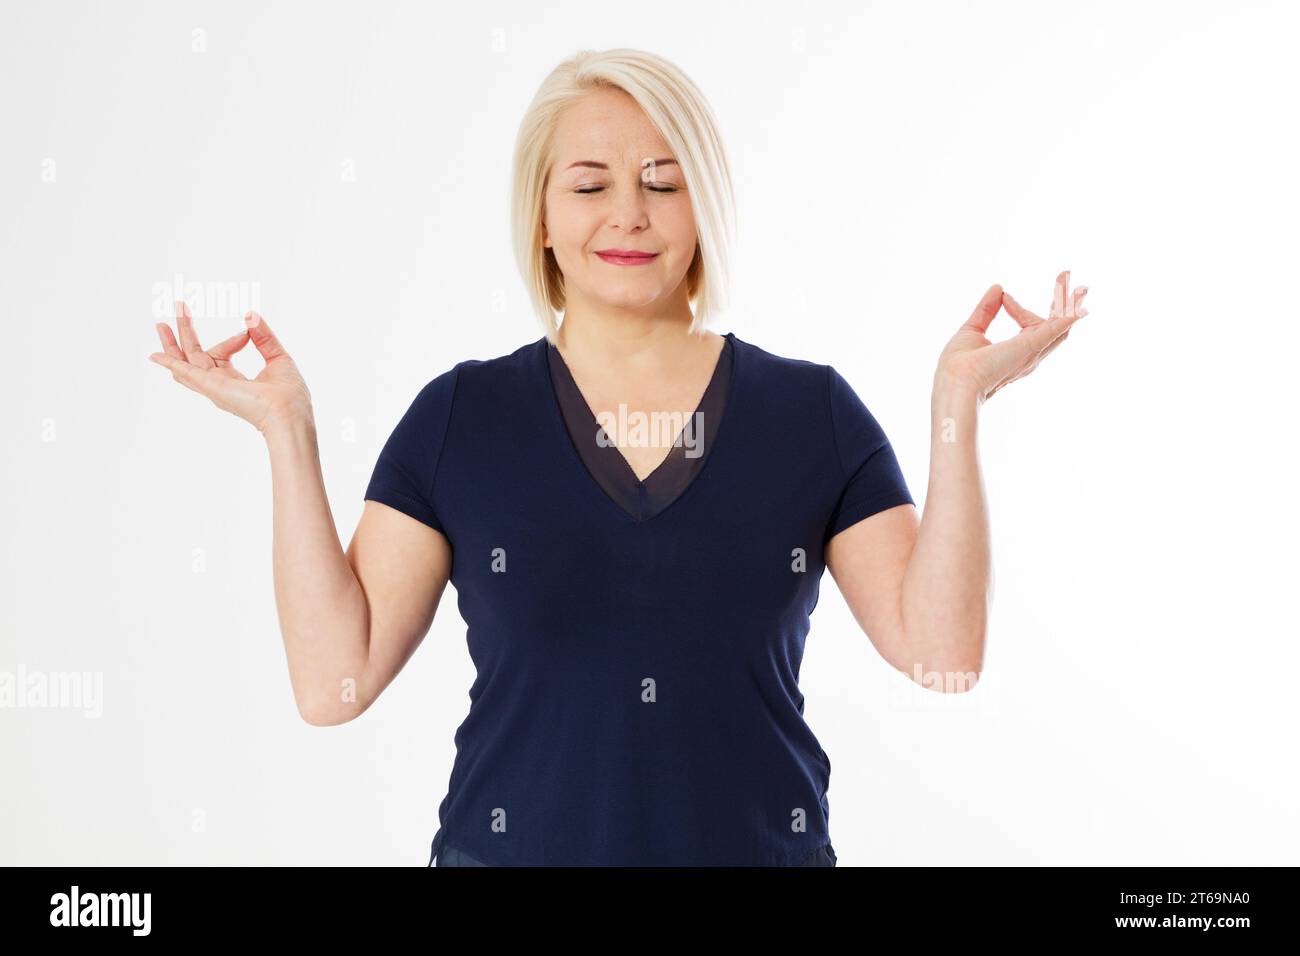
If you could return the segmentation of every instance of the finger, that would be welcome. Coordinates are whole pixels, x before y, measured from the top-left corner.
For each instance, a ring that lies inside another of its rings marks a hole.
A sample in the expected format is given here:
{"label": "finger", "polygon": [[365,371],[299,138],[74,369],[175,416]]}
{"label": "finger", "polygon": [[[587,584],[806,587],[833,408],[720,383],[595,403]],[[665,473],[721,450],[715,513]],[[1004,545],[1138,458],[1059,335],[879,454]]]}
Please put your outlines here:
{"label": "finger", "polygon": [[1052,321],[1055,327],[1048,329],[1047,340],[1048,345],[1057,340],[1070,329],[1073,325],[1082,316],[1076,315],[1061,316]]}
{"label": "finger", "polygon": [[231,356],[249,342],[249,333],[246,328],[244,331],[232,336],[206,351],[220,366],[224,362],[229,362]]}
{"label": "finger", "polygon": [[962,327],[963,330],[971,330],[981,333],[985,332],[1003,304],[1003,290],[1001,286],[995,283],[986,291],[968,320]]}
{"label": "finger", "polygon": [[1004,291],[1003,296],[1003,303],[1009,315],[1023,328],[1029,328],[1046,320],[1021,306],[1009,293]]}
{"label": "finger", "polygon": [[181,331],[181,344],[185,357],[190,364],[202,369],[214,368],[216,363],[202,348],[196,334],[187,304],[182,301],[177,303],[181,314],[178,315],[178,325]]}
{"label": "finger", "polygon": [[164,353],[151,353],[149,359],[171,370],[174,380],[209,398],[213,397],[213,379],[208,376],[206,371],[196,367],[184,359],[178,359]]}
{"label": "finger", "polygon": [[1088,290],[1088,286],[1081,286],[1074,290],[1071,300],[1070,313],[1079,316],[1082,304],[1082,301]]}
{"label": "finger", "polygon": [[179,333],[180,347],[184,353],[188,353],[201,351],[201,347],[194,328],[191,315],[187,305],[184,301],[178,299],[175,303],[177,326]]}
{"label": "finger", "polygon": [[1049,318],[1064,315],[1070,274],[1069,269],[1058,274],[1054,288],[1052,306],[1049,312]]}
{"label": "finger", "polygon": [[245,317],[245,323],[252,341],[259,352],[268,363],[274,359],[286,356],[286,352],[266,322],[258,313],[250,311]]}
{"label": "finger", "polygon": [[185,356],[188,362],[195,367],[204,370],[216,368],[216,361],[205,351],[201,349],[197,351],[186,351]]}
{"label": "finger", "polygon": [[184,359],[183,353],[172,332],[170,327],[165,323],[160,322],[155,325],[165,352],[175,358]]}

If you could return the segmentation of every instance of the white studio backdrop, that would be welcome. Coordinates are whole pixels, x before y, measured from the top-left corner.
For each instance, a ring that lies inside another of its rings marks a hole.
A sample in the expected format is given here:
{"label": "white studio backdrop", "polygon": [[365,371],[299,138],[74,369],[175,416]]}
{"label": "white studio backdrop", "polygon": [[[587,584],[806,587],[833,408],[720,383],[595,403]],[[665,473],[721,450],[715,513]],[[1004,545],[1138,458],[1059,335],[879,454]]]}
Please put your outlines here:
{"label": "white studio backdrop", "polygon": [[[1295,398],[1297,331],[1299,14],[1290,3],[665,3],[651,7],[574,4],[5,3],[0,9],[0,248],[4,331],[0,680],[86,675],[87,699],[44,708],[14,697],[0,711],[0,864],[426,864],[473,675],[452,587],[417,655],[363,718],[335,728],[309,727],[296,714],[273,600],[270,474],[262,438],[147,360],[176,288],[190,299],[204,346],[239,331],[244,308],[261,310],[300,365],[313,392],[324,474],[343,545],[350,540],[379,448],[421,385],[462,359],[499,356],[541,336],[510,253],[508,171],[518,119],[546,72],[577,49],[634,46],[667,56],[698,82],[719,117],[737,184],[740,243],[731,310],[714,325],[775,353],[836,365],[884,425],[920,505],[928,473],[929,386],[938,352],[994,281],[1044,315],[1058,270],[1089,287],[1088,315],[1033,375],[998,393],[982,410],[980,443],[994,537],[995,594],[985,675],[971,695],[917,690],[878,657],[826,574],[802,672],[807,718],[831,758],[831,831],[841,864],[1296,864],[1297,698]],[[234,363],[250,375],[262,366],[250,345]],[[1004,313],[990,337],[1015,333]]]}

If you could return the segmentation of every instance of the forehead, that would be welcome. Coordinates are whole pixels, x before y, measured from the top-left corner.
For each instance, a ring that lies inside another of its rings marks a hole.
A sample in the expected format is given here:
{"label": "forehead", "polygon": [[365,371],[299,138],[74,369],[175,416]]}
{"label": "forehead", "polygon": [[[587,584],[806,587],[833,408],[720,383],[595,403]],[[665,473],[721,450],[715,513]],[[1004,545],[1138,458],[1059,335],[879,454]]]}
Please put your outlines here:
{"label": "forehead", "polygon": [[586,94],[562,113],[557,122],[553,136],[552,159],[561,172],[572,162],[584,160],[600,161],[611,166],[639,166],[642,159],[668,157],[672,155],[663,139],[640,107],[631,96],[621,91],[601,90]]}

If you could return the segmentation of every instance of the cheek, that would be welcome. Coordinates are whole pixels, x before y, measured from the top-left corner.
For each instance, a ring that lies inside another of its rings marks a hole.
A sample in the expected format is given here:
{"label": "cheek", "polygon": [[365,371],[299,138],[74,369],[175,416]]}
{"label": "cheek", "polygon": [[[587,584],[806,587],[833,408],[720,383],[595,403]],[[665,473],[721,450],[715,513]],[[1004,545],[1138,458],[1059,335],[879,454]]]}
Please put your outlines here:
{"label": "cheek", "polygon": [[674,245],[680,249],[693,251],[697,234],[697,230],[692,210],[688,203],[683,203],[681,207],[667,210],[661,218],[661,226],[664,233]]}
{"label": "cheek", "polygon": [[568,203],[561,202],[548,207],[544,220],[552,246],[558,246],[579,251],[590,243],[599,232],[603,221],[600,216],[585,208]]}

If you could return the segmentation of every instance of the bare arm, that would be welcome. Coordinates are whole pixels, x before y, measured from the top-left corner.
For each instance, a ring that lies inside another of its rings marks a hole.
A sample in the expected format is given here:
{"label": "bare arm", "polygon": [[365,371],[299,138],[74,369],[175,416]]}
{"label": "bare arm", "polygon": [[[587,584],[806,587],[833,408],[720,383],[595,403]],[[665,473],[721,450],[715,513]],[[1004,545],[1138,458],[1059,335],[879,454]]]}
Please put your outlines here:
{"label": "bare arm", "polygon": [[972,392],[937,381],[933,395],[930,472],[923,516],[919,522],[915,506],[901,505],[870,516],[834,536],[827,547],[826,563],[858,622],[888,663],[922,685],[938,690],[958,691],[972,688],[982,667],[987,612],[990,565],[987,515],[975,441],[976,401]]}
{"label": "bare arm", "polygon": [[[982,671],[991,591],[991,555],[987,509],[977,447],[978,413],[987,397],[1030,371],[1067,336],[1072,323],[1087,312],[1079,308],[1086,286],[1067,301],[1068,272],[1059,275],[1051,319],[1043,319],[1025,310],[997,285],[992,286],[941,356],[932,394],[930,471],[924,513],[918,525],[915,507],[903,505],[877,513],[843,530],[828,542],[825,562],[860,625],[886,660],[925,687],[946,692],[971,690]],[[1003,304],[1023,329],[1017,337],[993,345],[982,335]]]}
{"label": "bare arm", "polygon": [[443,534],[386,505],[367,500],[348,552],[344,553],[325,492],[313,423],[299,419],[269,428],[266,435],[271,461],[273,502],[273,560],[276,601],[294,695],[303,718],[313,725],[333,725],[351,720],[366,710],[397,675],[427,634],[451,571],[451,548]]}
{"label": "bare arm", "polygon": [[[247,330],[204,352],[199,345],[188,311],[178,303],[179,344],[167,324],[157,324],[164,350],[149,357],[172,371],[175,380],[211,399],[217,406],[253,423],[265,438],[271,463],[273,507],[273,568],[276,603],[294,697],[303,720],[321,726],[345,723],[364,712],[398,673],[426,635],[451,572],[451,548],[443,534],[388,506],[368,500],[347,553],[342,546],[326,496],[308,390],[292,361],[266,323],[250,312]],[[254,380],[247,379],[230,365],[230,357],[251,339],[268,364]]]}

